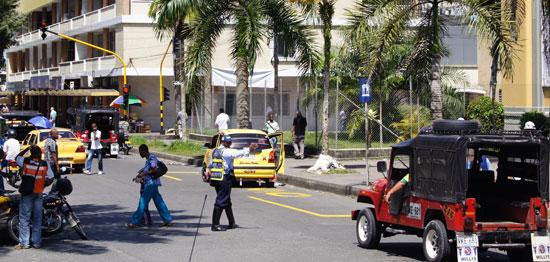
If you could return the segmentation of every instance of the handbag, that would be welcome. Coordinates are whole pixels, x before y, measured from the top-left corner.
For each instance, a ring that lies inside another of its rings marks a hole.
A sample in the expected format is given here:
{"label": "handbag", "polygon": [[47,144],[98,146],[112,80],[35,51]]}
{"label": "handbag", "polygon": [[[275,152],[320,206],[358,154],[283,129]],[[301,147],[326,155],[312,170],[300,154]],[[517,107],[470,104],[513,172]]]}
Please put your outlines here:
{"label": "handbag", "polygon": [[22,181],[19,187],[19,193],[24,196],[32,194],[34,192],[34,188],[35,184],[36,176],[37,175],[40,168],[40,162],[34,176],[23,175],[22,177]]}

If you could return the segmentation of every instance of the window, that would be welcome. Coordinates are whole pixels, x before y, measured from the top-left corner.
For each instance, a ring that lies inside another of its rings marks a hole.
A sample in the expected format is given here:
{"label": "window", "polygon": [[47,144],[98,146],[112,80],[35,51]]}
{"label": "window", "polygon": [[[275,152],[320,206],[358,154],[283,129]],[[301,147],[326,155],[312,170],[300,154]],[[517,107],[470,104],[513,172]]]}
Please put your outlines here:
{"label": "window", "polygon": [[240,149],[244,148],[249,147],[251,143],[257,143],[259,149],[267,149],[271,148],[271,145],[268,138],[264,135],[258,134],[231,134],[232,142],[231,148]]}
{"label": "window", "polygon": [[114,31],[110,31],[109,34],[108,49],[112,51],[116,51],[115,48],[116,35]]}
{"label": "window", "polygon": [[278,56],[281,57],[290,58],[295,56],[295,48],[291,46],[289,46],[285,40],[281,37],[276,37],[277,51]]}
{"label": "window", "polygon": [[449,54],[448,56],[442,58],[442,64],[447,65],[477,65],[477,38],[475,32],[469,33],[467,28],[463,26],[449,26],[447,33],[444,37],[443,41],[445,46],[448,48]]}
{"label": "window", "polygon": [[[59,139],[70,139],[75,138],[74,134],[72,132],[68,131],[60,131],[59,134]],[[40,141],[43,141],[49,137],[49,132],[44,132],[40,133]]]}
{"label": "window", "polygon": [[[236,95],[227,93],[225,99],[225,108],[224,108],[226,115],[227,113],[230,117],[231,116],[235,115],[236,109]],[[218,99],[219,107],[222,108],[224,107],[224,97],[223,93],[221,94],[219,94]]]}

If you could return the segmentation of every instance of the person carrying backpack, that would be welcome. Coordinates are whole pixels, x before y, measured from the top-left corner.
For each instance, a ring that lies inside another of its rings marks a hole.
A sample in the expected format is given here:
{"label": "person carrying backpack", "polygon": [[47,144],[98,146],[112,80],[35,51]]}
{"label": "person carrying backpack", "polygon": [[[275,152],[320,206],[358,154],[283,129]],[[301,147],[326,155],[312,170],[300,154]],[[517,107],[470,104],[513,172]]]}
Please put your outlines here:
{"label": "person carrying backpack", "polygon": [[165,164],[157,159],[155,155],[150,153],[147,145],[143,144],[139,146],[139,152],[141,157],[146,159],[145,166],[134,179],[135,182],[139,182],[143,181],[144,185],[143,193],[141,194],[137,210],[133,215],[130,223],[125,225],[130,229],[139,227],[144,215],[146,207],[148,206],[151,199],[152,199],[163,222],[162,227],[172,226],[173,219],[163,199],[158,190],[158,187],[161,186],[160,177],[168,172]]}

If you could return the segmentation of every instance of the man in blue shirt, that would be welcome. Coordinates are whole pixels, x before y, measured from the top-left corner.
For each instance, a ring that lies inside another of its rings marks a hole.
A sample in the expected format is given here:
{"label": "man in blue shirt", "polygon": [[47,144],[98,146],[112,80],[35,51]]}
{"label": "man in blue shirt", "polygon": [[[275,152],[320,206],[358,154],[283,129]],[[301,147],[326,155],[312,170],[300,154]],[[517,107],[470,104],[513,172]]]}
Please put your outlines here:
{"label": "man in blue shirt", "polygon": [[145,210],[149,203],[152,198],[155,205],[164,223],[160,226],[168,227],[173,225],[171,215],[163,199],[158,190],[158,187],[161,186],[160,178],[156,176],[157,172],[157,166],[158,160],[155,155],[150,153],[148,147],[143,143],[139,148],[140,157],[146,158],[145,167],[139,171],[136,179],[144,181],[144,189],[139,201],[138,207],[136,211],[133,215],[130,223],[126,224],[128,228],[137,228],[144,215]]}
{"label": "man in blue shirt", "polygon": [[229,135],[222,136],[222,145],[214,150],[207,170],[206,171],[207,177],[210,177],[212,173],[211,169],[214,158],[222,160],[224,173],[223,176],[223,180],[219,181],[215,181],[214,185],[217,195],[213,213],[211,231],[225,231],[225,228],[223,228],[219,225],[222,212],[225,210],[229,223],[228,229],[232,229],[237,227],[233,214],[232,208],[231,197],[230,195],[234,179],[234,169],[233,162],[235,158],[243,157],[247,155],[252,151],[255,151],[258,147],[258,143],[251,143],[249,147],[241,150],[231,149],[232,139]]}

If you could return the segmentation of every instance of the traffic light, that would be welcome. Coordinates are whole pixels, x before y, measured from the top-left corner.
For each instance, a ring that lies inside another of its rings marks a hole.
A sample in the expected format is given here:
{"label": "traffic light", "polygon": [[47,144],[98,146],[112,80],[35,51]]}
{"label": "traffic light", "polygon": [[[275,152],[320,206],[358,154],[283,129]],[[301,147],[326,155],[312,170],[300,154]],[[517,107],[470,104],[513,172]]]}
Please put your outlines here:
{"label": "traffic light", "polygon": [[130,86],[128,85],[124,85],[123,88],[123,97],[124,109],[127,110],[128,110],[129,106],[129,98]]}
{"label": "traffic light", "polygon": [[163,90],[163,101],[169,101],[170,99],[170,90],[168,88],[164,87]]}
{"label": "traffic light", "polygon": [[42,32],[41,37],[44,41],[47,36],[46,31],[47,33],[46,23],[44,22],[42,22],[42,27],[41,25],[40,31]]}

